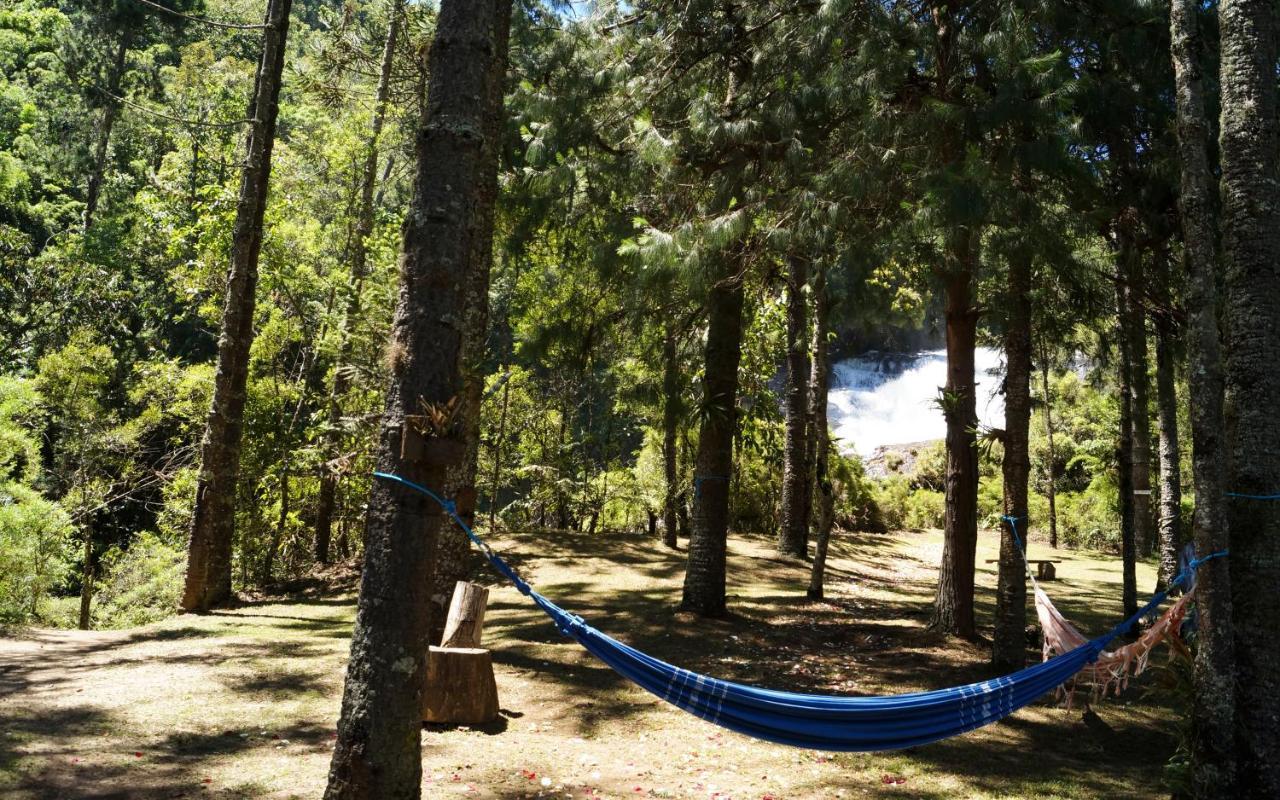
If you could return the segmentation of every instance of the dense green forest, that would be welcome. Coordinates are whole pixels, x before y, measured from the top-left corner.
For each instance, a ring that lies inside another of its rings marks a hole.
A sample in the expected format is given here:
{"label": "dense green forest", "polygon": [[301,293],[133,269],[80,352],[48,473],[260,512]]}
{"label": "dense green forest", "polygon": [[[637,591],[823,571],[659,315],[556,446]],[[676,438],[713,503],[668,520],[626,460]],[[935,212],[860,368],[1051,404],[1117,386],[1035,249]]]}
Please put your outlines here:
{"label": "dense green forest", "polygon": [[[821,599],[828,546],[851,534],[941,528],[943,542],[930,629],[989,644],[995,668],[1022,669],[1032,602],[1021,555],[1027,541],[1122,560],[1125,613],[1174,579],[1184,547],[1232,555],[1202,570],[1187,791],[1199,797],[1268,797],[1280,790],[1280,641],[1275,625],[1280,533],[1280,492],[1280,257],[1276,9],[1272,2],[731,0],[560,3],[554,0],[8,0],[0,11],[0,625],[123,629],[277,590],[340,563],[365,567],[329,797],[417,797],[421,643],[439,628],[454,583],[483,569],[465,536],[437,507],[372,477],[390,471],[440,492],[481,533],[538,530],[605,538],[635,531],[688,553],[682,593],[668,600],[697,619],[732,612],[735,576],[725,537],[762,533]],[[834,362],[867,352],[917,349],[946,347],[946,380],[932,400],[946,439],[883,454],[875,470],[829,427]],[[975,615],[975,547],[981,530],[1001,538],[992,628]],[[1003,423],[978,424],[979,389],[1002,399]],[[979,347],[999,351],[998,389],[974,369]],[[391,684],[406,650],[418,683]],[[1140,563],[1156,565],[1157,586],[1137,584]]]}

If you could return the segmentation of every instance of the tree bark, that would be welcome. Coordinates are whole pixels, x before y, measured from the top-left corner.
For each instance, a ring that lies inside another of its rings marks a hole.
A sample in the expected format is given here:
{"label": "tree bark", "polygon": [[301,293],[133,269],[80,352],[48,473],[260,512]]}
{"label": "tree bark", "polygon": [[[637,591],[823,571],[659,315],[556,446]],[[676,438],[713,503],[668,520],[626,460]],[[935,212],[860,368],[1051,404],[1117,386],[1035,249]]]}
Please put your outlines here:
{"label": "tree bark", "polygon": [[707,305],[709,314],[705,351],[703,413],[695,465],[693,511],[681,608],[708,617],[724,616],[726,610],[725,585],[729,494],[733,465],[733,447],[737,418],[736,402],[743,327],[744,286],[737,258],[726,254],[719,279],[709,292]]}
{"label": "tree bark", "polygon": [[1146,314],[1141,304],[1139,287],[1145,284],[1141,260],[1136,251],[1128,261],[1127,278],[1130,288],[1126,293],[1126,313],[1129,342],[1130,377],[1132,402],[1131,406],[1134,532],[1136,552],[1140,557],[1149,555],[1155,542],[1152,500],[1151,463],[1150,382],[1148,372],[1148,348],[1146,330]]}
{"label": "tree bark", "polygon": [[[467,276],[467,301],[464,308],[461,367],[464,389],[462,415],[466,455],[460,466],[449,474],[447,488],[453,496],[475,496],[480,439],[480,424],[484,385],[484,361],[488,347],[489,290],[493,253],[494,221],[498,192],[498,166],[504,123],[501,113],[504,97],[512,0],[502,0],[501,23],[495,31],[495,47],[504,55],[490,61],[486,94],[480,96],[491,112],[484,118],[482,131],[482,156],[487,166],[476,197],[476,211],[471,222],[475,227],[470,236],[474,267]],[[441,613],[456,582],[467,579],[472,564],[470,541],[458,526],[450,526],[441,533],[435,566],[432,596]],[[471,525],[474,521],[474,504],[463,504],[463,518]]]}
{"label": "tree bark", "polygon": [[341,457],[343,437],[341,430],[344,399],[350,383],[347,367],[352,355],[351,327],[359,315],[362,302],[363,283],[368,273],[368,239],[373,231],[376,205],[374,195],[378,177],[379,145],[388,105],[395,50],[402,20],[403,0],[391,0],[390,12],[361,179],[359,207],[355,229],[352,237],[350,262],[351,280],[339,332],[339,346],[333,369],[333,377],[330,391],[326,450],[331,462],[323,467],[317,501],[315,545],[315,560],[322,564],[328,564],[333,514],[340,473],[333,461]]}
{"label": "tree bark", "polygon": [[114,125],[118,118],[120,103],[116,98],[121,94],[121,85],[126,65],[128,51],[132,37],[128,30],[122,30],[120,35],[109,81],[108,91],[112,94],[105,99],[102,120],[98,127],[93,161],[86,188],[85,205],[82,217],[83,228],[86,232],[91,228],[100,198],[102,184],[105,177],[110,140]]}
{"label": "tree bark", "polygon": [[664,338],[663,359],[663,439],[662,448],[664,472],[663,544],[672,550],[678,547],[678,506],[679,501],[677,439],[682,411],[679,377],[678,342],[674,323],[669,322]]}
{"label": "tree bark", "polygon": [[231,558],[235,527],[236,496],[250,351],[254,335],[253,324],[258,267],[284,61],[291,0],[271,0],[267,8],[261,60],[258,68],[251,122],[236,214],[213,396],[201,445],[201,462],[189,546],[186,579],[181,606],[184,611],[205,611],[231,595]]}
{"label": "tree bark", "polygon": [[1276,636],[1276,621],[1280,616],[1280,502],[1249,499],[1238,495],[1274,496],[1280,489],[1280,272],[1280,201],[1276,73],[1276,8],[1266,0],[1226,0],[1219,5],[1221,40],[1221,155],[1226,324],[1225,407],[1228,461],[1226,486],[1236,494],[1227,502],[1230,537],[1230,575],[1236,663],[1237,797],[1280,797],[1280,636]]}
{"label": "tree bark", "polygon": [[808,316],[806,289],[808,281],[808,264],[806,259],[792,255],[788,261],[786,324],[786,399],[781,510],[781,521],[776,544],[779,553],[802,558],[807,557],[809,528],[808,502],[810,470],[808,460],[809,416],[807,404],[810,375]]}
{"label": "tree bark", "polygon": [[[487,228],[475,217],[493,211],[481,195],[497,172],[485,134],[497,127],[491,117],[501,114],[500,96],[492,84],[501,74],[493,62],[505,62],[511,0],[480,2],[444,0],[439,10],[426,105],[417,140],[417,170],[413,199],[403,230],[399,298],[393,325],[390,357],[392,373],[377,456],[378,468],[435,489],[462,468],[466,456],[465,423],[448,412],[463,403],[466,314],[472,270],[489,268],[487,262],[477,263],[474,238]],[[371,493],[364,568],[336,742],[325,797],[329,800],[397,800],[419,797],[421,776],[420,722],[429,639],[434,549],[440,530],[450,522],[441,509],[426,497],[380,480]]]}
{"label": "tree bark", "polygon": [[1049,535],[1051,548],[1056,549],[1058,545],[1058,533],[1056,513],[1056,453],[1052,415],[1052,408],[1050,374],[1049,348],[1045,346],[1041,370],[1044,399],[1044,413],[1047,444],[1046,490],[1049,513]]}
{"label": "tree bark", "polygon": [[502,466],[504,454],[503,449],[507,434],[507,424],[510,400],[510,382],[509,377],[504,383],[502,389],[502,403],[499,418],[498,429],[494,438],[493,453],[494,464],[491,480],[491,493],[489,507],[488,529],[491,534],[496,531],[496,522],[499,500],[499,493],[501,484]]}
{"label": "tree bark", "polygon": [[1029,441],[1031,410],[1030,381],[1032,367],[1031,296],[1032,261],[1030,251],[1020,250],[1010,259],[1008,269],[1008,317],[1004,340],[1006,362],[1004,448],[1002,467],[1004,514],[1016,520],[1017,529],[1007,520],[1002,521],[997,596],[992,652],[992,663],[1005,672],[1016,671],[1026,665],[1026,576],[1025,547],[1029,537],[1028,490],[1030,468]]}
{"label": "tree bark", "polygon": [[1181,527],[1181,501],[1182,497],[1180,467],[1181,456],[1178,438],[1178,398],[1176,393],[1174,340],[1176,336],[1173,321],[1167,313],[1161,313],[1156,319],[1156,374],[1160,453],[1159,465],[1160,507],[1159,522],[1157,591],[1163,591],[1178,571],[1178,558],[1183,539]]}
{"label": "tree bark", "polygon": [[958,240],[954,257],[958,268],[947,273],[945,309],[947,364],[947,381],[942,402],[946,425],[946,453],[944,543],[931,629],[968,638],[976,636],[973,601],[977,534],[978,455],[976,445],[976,424],[975,352],[978,315],[971,298],[974,263],[977,255],[972,232],[964,231],[955,235]]}
{"label": "tree bark", "polygon": [[[1129,616],[1137,611],[1136,576],[1136,557],[1133,451],[1134,428],[1133,423],[1134,403],[1132,383],[1133,372],[1131,355],[1132,339],[1128,334],[1129,293],[1133,286],[1120,279],[1116,284],[1117,341],[1120,356],[1118,370],[1120,417],[1117,447],[1117,474],[1119,513],[1121,521],[1122,592],[1124,615]],[[1128,245],[1122,242],[1120,252],[1121,261],[1134,255]]]}
{"label": "tree bark", "polygon": [[94,571],[92,564],[93,549],[91,528],[86,526],[84,533],[83,562],[81,577],[81,587],[78,626],[78,630],[89,630],[91,626],[91,609]]}
{"label": "tree bark", "polygon": [[827,410],[830,379],[830,368],[827,338],[829,327],[830,303],[827,287],[825,266],[819,266],[813,282],[814,314],[812,349],[813,357],[810,381],[809,408],[813,457],[813,489],[816,501],[813,518],[815,549],[807,595],[811,599],[823,599],[825,592],[825,568],[833,522],[834,496],[829,471],[830,439]]}

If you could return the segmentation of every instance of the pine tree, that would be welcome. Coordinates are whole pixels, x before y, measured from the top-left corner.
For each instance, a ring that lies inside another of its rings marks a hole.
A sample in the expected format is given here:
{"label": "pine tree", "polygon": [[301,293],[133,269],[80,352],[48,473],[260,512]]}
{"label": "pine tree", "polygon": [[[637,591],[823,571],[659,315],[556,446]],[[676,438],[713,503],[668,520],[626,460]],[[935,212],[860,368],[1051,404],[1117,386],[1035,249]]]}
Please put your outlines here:
{"label": "pine tree", "polygon": [[808,308],[808,265],[806,257],[793,254],[788,258],[787,293],[785,436],[782,487],[781,522],[777,539],[777,548],[780,553],[801,558],[807,557],[809,529],[809,496],[810,488],[809,439],[812,434],[808,425],[810,415],[807,402],[809,393],[810,371]]}
{"label": "pine tree", "polygon": [[1280,161],[1280,126],[1275,69],[1278,33],[1275,4],[1261,0],[1227,0],[1219,5],[1221,45],[1221,122],[1220,139],[1226,322],[1224,349],[1226,354],[1225,397],[1228,463],[1227,486],[1234,494],[1227,504],[1231,559],[1232,623],[1235,635],[1238,796],[1280,797],[1280,638],[1274,634],[1280,611],[1275,590],[1280,583],[1280,502],[1249,499],[1238,495],[1275,496],[1280,490],[1280,370]]}
{"label": "pine tree", "polygon": [[[463,365],[466,305],[472,301],[473,271],[490,269],[473,238],[492,228],[477,216],[493,213],[483,194],[496,177],[496,148],[484,138],[498,127],[502,99],[493,82],[501,80],[511,13],[511,0],[445,0],[440,7],[425,111],[419,133],[414,198],[403,231],[400,293],[393,327],[392,382],[387,398],[378,453],[378,468],[432,488],[442,486],[466,460],[466,422],[457,417],[466,390]],[[337,739],[325,797],[329,800],[418,798],[421,778],[420,713],[429,638],[434,550],[442,526],[452,525],[444,510],[425,497],[384,482],[375,485],[370,504],[365,561]]]}
{"label": "pine tree", "polygon": [[[1229,541],[1224,493],[1226,433],[1223,412],[1223,371],[1218,314],[1214,180],[1209,164],[1210,123],[1207,114],[1201,63],[1203,44],[1197,1],[1175,0],[1170,5],[1171,52],[1175,73],[1178,149],[1181,176],[1179,201],[1183,240],[1183,267],[1187,280],[1187,344],[1195,508],[1192,531],[1197,552],[1207,554],[1228,548]],[[1198,623],[1191,744],[1195,795],[1206,799],[1235,797],[1234,693],[1233,635],[1231,628],[1230,570],[1227,561],[1215,560],[1201,567],[1196,576]]]}
{"label": "pine tree", "polygon": [[[344,397],[349,388],[349,364],[352,348],[350,328],[361,310],[363,286],[368,270],[368,240],[373,231],[375,210],[375,189],[378,178],[380,140],[388,109],[393,64],[403,16],[402,0],[390,0],[388,23],[375,95],[374,108],[360,181],[357,219],[350,246],[351,284],[347,291],[346,302],[340,323],[338,354],[333,367],[333,377],[329,395],[328,434],[328,453],[331,460],[339,458],[342,439],[341,432]],[[336,467],[327,464],[322,475],[316,509],[315,558],[321,564],[329,563],[333,513],[339,477]]]}
{"label": "pine tree", "polygon": [[200,470],[188,552],[186,580],[181,605],[184,611],[204,611],[230,597],[232,544],[235,530],[236,497],[250,352],[254,334],[254,316],[258,270],[282,75],[286,54],[285,48],[292,0],[271,0],[267,8],[262,53],[256,78],[252,120],[246,146],[246,157],[233,231],[233,241],[221,329],[213,397],[201,445]]}

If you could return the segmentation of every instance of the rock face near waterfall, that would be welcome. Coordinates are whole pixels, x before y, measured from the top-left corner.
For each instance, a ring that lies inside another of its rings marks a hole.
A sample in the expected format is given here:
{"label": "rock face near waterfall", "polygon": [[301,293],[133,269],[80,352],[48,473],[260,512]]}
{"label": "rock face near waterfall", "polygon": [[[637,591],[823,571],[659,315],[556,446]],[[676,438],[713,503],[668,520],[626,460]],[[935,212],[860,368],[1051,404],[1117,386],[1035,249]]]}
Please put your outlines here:
{"label": "rock face near waterfall", "polygon": [[866,477],[881,479],[896,475],[911,476],[916,472],[918,459],[928,450],[942,440],[934,439],[925,441],[897,444],[883,445],[876,447],[871,456],[863,460]]}

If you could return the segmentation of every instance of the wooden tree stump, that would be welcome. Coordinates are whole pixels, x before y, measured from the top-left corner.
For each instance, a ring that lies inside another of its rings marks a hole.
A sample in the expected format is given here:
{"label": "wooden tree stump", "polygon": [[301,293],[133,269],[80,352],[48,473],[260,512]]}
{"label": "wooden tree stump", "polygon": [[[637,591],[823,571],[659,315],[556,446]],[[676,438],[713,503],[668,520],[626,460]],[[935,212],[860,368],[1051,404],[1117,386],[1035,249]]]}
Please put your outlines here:
{"label": "wooden tree stump", "polygon": [[446,648],[479,648],[481,644],[481,635],[488,598],[488,589],[480,585],[459,581],[456,585],[449,609],[440,646]]}
{"label": "wooden tree stump", "polygon": [[423,720],[430,722],[473,725],[491,722],[498,717],[499,707],[490,651],[480,648],[481,637],[489,590],[481,586],[458,581],[452,598],[440,647],[430,647],[422,713]]}
{"label": "wooden tree stump", "polygon": [[424,720],[430,722],[475,725],[491,722],[498,718],[499,706],[490,652],[480,648],[445,648],[432,646],[429,654],[426,687],[422,712]]}

